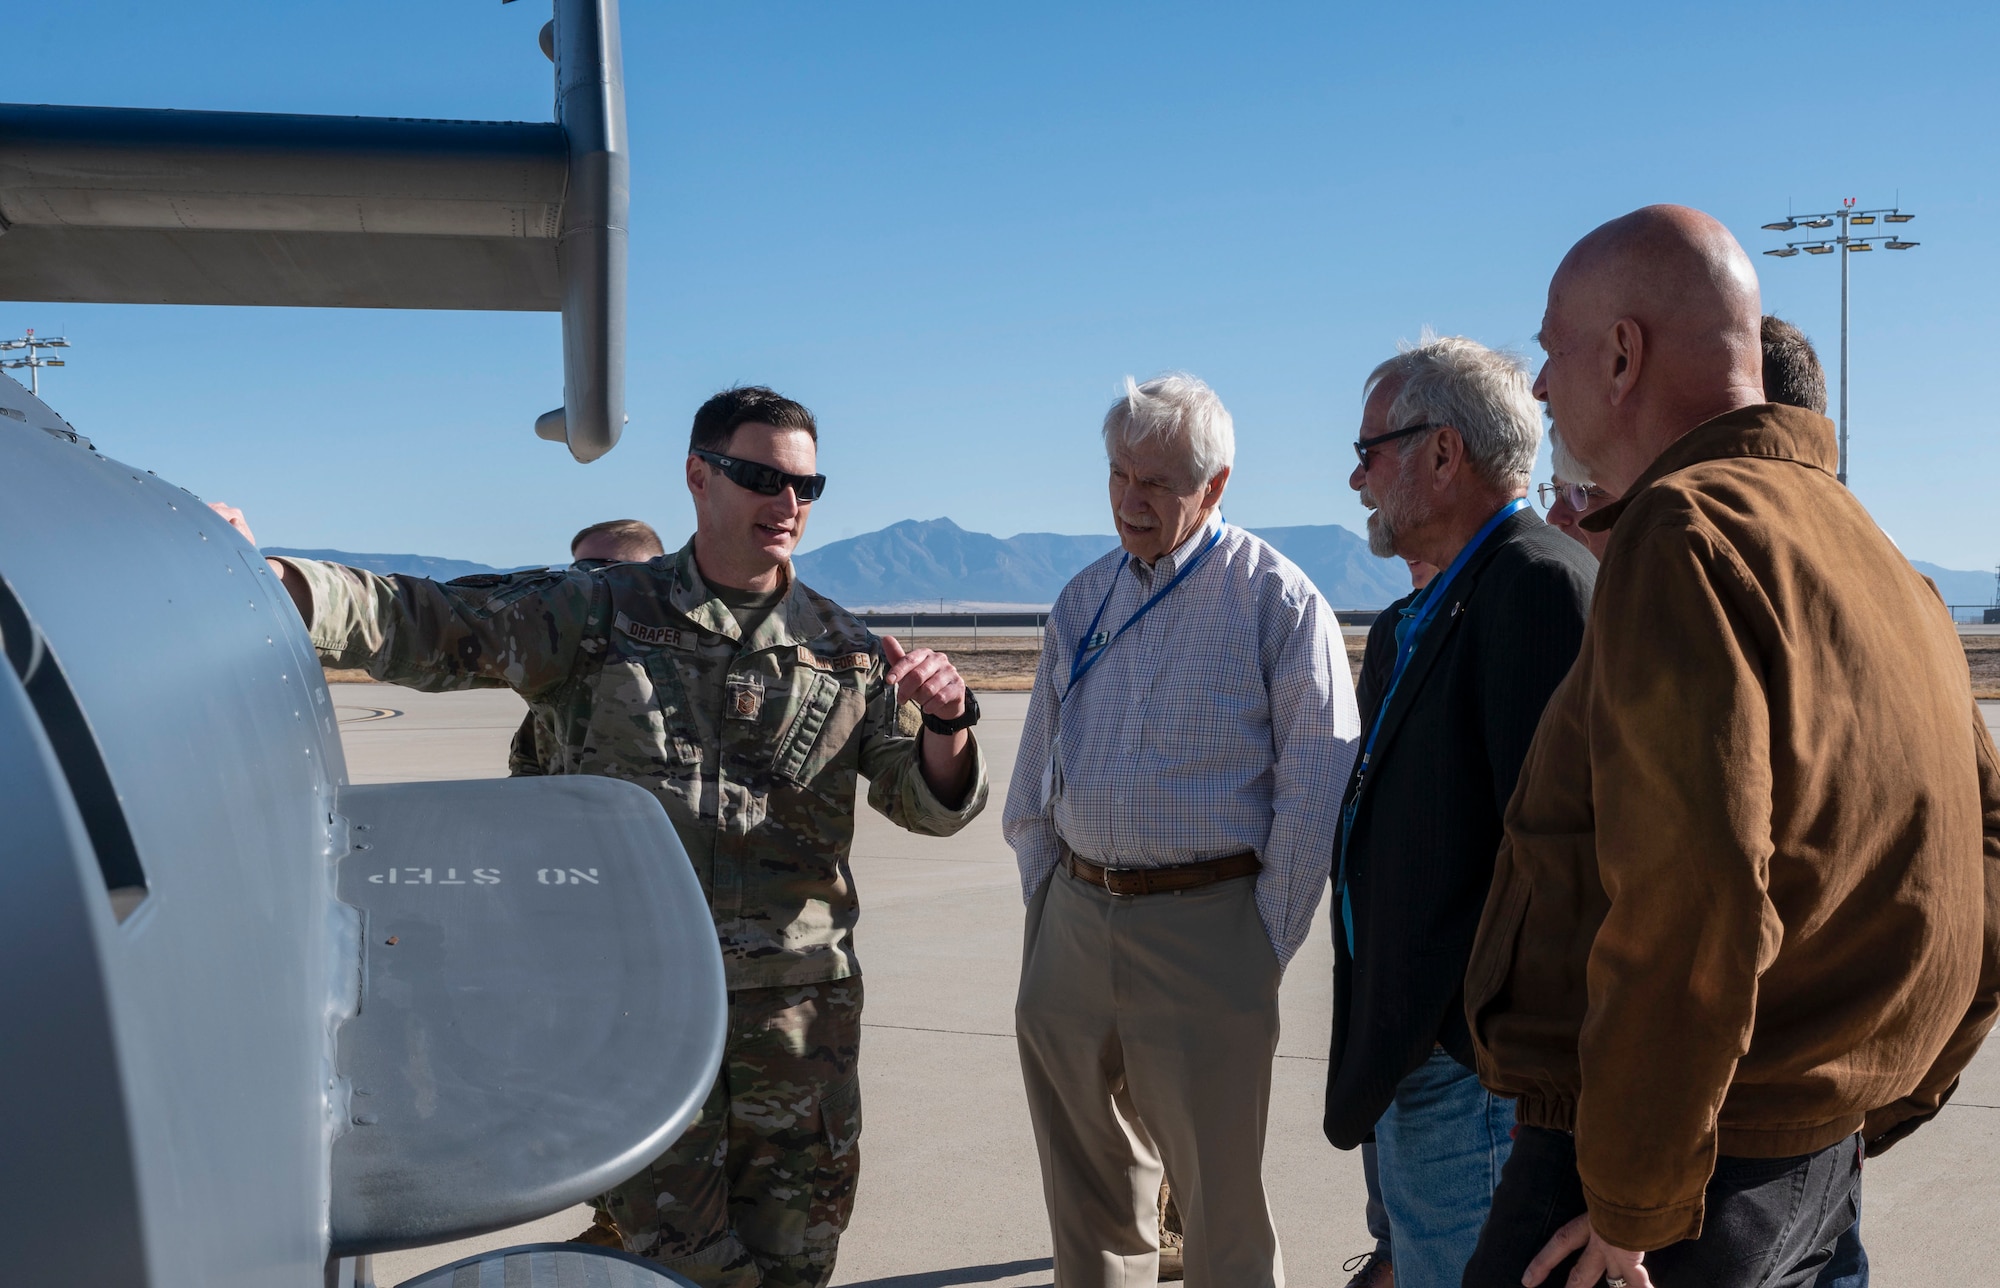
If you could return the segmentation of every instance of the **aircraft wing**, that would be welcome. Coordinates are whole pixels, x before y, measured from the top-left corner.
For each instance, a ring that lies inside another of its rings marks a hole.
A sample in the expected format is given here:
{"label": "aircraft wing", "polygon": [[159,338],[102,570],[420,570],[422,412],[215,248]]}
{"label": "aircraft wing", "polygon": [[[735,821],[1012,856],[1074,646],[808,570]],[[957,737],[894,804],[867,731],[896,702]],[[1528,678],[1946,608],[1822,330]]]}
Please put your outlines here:
{"label": "aircraft wing", "polygon": [[0,104],[0,282],[9,298],[69,302],[397,308],[559,310],[562,301],[556,248],[568,169],[567,141],[560,125]]}
{"label": "aircraft wing", "polygon": [[586,462],[611,449],[623,428],[629,171],[616,0],[556,0],[552,47],[556,74],[555,122],[510,123],[23,105],[0,105],[0,300],[557,311],[563,316],[565,402],[536,428]]}

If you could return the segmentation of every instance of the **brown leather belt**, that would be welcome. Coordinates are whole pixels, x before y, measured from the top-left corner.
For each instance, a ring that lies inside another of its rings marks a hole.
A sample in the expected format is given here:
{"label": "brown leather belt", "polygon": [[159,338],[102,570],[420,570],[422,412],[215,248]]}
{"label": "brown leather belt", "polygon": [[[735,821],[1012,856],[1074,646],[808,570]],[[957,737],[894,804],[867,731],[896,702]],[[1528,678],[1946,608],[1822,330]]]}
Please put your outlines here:
{"label": "brown leather belt", "polygon": [[1263,865],[1253,851],[1216,859],[1157,868],[1107,868],[1075,854],[1066,843],[1061,843],[1061,864],[1074,876],[1118,896],[1132,896],[1185,890],[1257,874]]}

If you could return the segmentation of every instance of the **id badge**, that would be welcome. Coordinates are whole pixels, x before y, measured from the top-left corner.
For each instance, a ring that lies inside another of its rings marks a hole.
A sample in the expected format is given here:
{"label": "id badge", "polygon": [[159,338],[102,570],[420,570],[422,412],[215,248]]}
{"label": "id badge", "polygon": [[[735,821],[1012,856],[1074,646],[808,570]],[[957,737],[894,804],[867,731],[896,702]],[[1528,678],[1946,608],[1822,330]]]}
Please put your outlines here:
{"label": "id badge", "polygon": [[1043,769],[1041,780],[1041,810],[1046,813],[1061,799],[1063,792],[1063,782],[1061,748],[1061,735],[1059,731],[1051,740],[1049,757]]}

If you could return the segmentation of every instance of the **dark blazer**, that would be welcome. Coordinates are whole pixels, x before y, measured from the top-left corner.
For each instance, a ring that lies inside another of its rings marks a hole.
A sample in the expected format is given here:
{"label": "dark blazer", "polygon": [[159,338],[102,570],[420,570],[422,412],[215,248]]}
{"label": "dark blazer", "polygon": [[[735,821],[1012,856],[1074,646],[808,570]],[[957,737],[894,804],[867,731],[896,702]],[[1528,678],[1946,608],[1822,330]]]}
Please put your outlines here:
{"label": "dark blazer", "polygon": [[1388,612],[1371,631],[1359,691],[1364,742],[1386,695],[1390,701],[1365,777],[1350,777],[1344,795],[1356,808],[1345,857],[1356,947],[1350,956],[1336,901],[1334,1020],[1323,1130],[1334,1145],[1348,1149],[1368,1139],[1401,1079],[1421,1065],[1438,1043],[1469,1069],[1475,1060],[1463,1013],[1463,977],[1492,876],[1506,808],[1543,707],[1577,656],[1593,588],[1597,562],[1584,547],[1525,509],[1504,521],[1450,585],[1393,695],[1385,694],[1393,668],[1395,613]]}

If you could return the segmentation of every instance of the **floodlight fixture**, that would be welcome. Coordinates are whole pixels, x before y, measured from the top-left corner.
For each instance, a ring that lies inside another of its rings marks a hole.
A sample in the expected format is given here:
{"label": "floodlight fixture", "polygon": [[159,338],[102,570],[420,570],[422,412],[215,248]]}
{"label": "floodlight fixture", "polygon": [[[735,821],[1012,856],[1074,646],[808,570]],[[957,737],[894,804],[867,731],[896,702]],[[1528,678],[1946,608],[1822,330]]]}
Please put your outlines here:
{"label": "floodlight fixture", "polygon": [[64,337],[40,338],[30,328],[22,338],[0,340],[0,352],[27,351],[25,356],[0,361],[0,369],[29,371],[29,391],[39,397],[39,370],[45,367],[61,367],[67,365],[60,357],[41,357],[41,350],[72,347]]}
{"label": "floodlight fixture", "polygon": [[1797,226],[1822,230],[1840,224],[1837,235],[1806,243],[1794,242],[1764,253],[1777,258],[1792,258],[1801,250],[1810,255],[1823,256],[1841,252],[1840,385],[1838,411],[1838,479],[1844,484],[1848,482],[1848,364],[1850,341],[1850,262],[1852,254],[1874,251],[1876,241],[1889,250],[1913,250],[1919,243],[1893,235],[1873,237],[1855,236],[1852,228],[1873,226],[1878,221],[1894,225],[1908,223],[1916,216],[1900,209],[1900,194],[1896,206],[1858,210],[1858,198],[1844,198],[1836,210],[1800,216],[1789,212],[1784,220],[1762,225],[1769,231],[1788,231]]}

